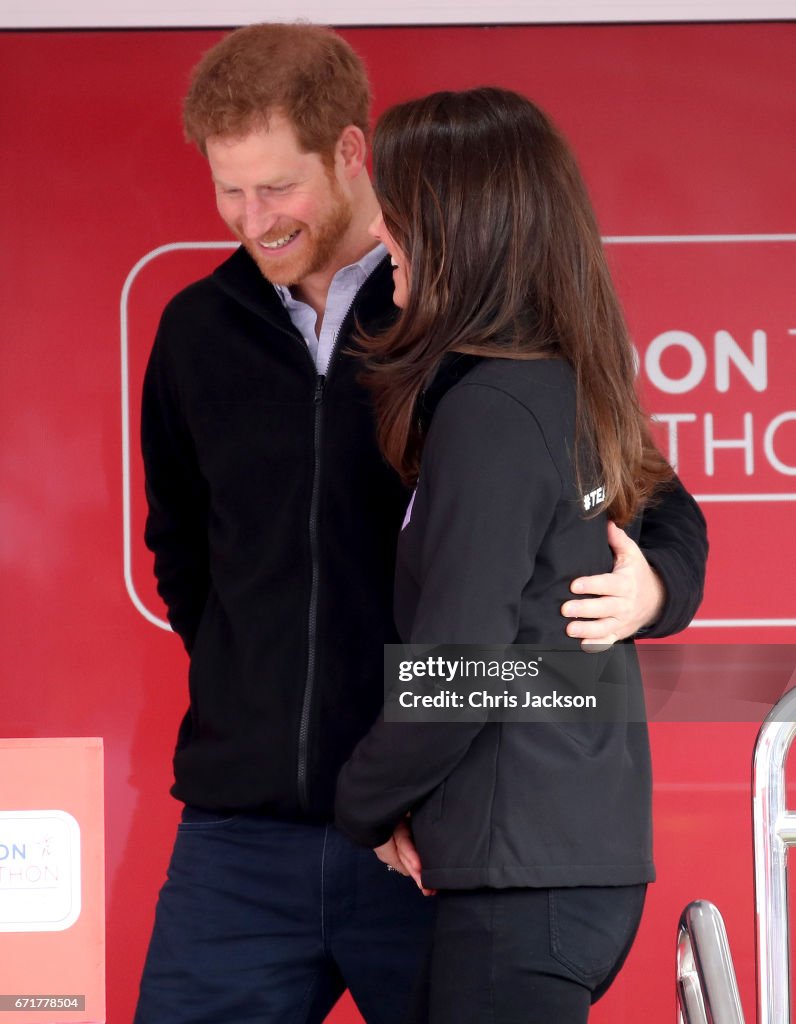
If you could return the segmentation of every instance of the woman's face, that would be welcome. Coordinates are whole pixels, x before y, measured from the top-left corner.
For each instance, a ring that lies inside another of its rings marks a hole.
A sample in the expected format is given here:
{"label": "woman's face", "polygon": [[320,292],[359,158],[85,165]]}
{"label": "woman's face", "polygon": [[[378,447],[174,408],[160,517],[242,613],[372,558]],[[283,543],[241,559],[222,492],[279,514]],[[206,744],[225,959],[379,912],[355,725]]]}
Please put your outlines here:
{"label": "woman's face", "polygon": [[394,294],[394,304],[400,308],[405,307],[408,297],[410,278],[410,267],[408,257],[401,249],[386,228],[381,212],[376,219],[369,225],[369,233],[384,244],[391,258],[393,270]]}

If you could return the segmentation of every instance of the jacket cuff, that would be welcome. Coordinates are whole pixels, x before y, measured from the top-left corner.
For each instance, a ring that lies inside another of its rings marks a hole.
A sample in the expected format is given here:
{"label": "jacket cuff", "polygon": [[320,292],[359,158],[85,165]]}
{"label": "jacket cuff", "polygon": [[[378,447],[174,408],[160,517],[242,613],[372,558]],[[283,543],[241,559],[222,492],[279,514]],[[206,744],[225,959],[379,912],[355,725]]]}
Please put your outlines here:
{"label": "jacket cuff", "polygon": [[665,596],[663,608],[659,617],[656,621],[641,629],[636,634],[638,638],[661,638],[680,632],[688,627],[702,601],[703,589],[701,582],[695,575],[692,567],[686,565],[678,553],[670,548],[641,548],[649,564],[658,573],[665,589]]}
{"label": "jacket cuff", "polygon": [[335,828],[356,845],[371,849],[375,849],[387,842],[393,836],[394,826],[385,825],[377,826],[371,826],[360,823],[355,823],[342,817],[338,811],[335,817]]}

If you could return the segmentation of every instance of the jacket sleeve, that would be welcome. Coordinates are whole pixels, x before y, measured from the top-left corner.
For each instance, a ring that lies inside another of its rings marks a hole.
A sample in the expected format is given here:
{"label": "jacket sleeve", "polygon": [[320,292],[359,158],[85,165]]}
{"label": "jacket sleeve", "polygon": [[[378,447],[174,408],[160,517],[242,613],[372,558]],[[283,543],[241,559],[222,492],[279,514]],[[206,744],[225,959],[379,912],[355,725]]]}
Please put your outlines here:
{"label": "jacket sleeve", "polygon": [[209,584],[207,534],[208,500],[206,484],[199,470],[193,443],[181,410],[175,370],[167,348],[164,315],[145,374],[142,400],[141,437],[148,511],[145,529],[145,542],[153,553],[158,592],[166,604],[169,622],[190,653],[207,597]]}
{"label": "jacket sleeve", "polygon": [[672,486],[661,491],[657,502],[645,510],[641,522],[639,544],[648,562],[661,578],[666,591],[666,599],[660,618],[638,634],[642,637],[657,638],[676,633],[686,628],[694,616],[703,596],[708,546],[706,523],[700,508],[676,476]]}
{"label": "jacket sleeve", "polygon": [[[451,390],[440,403],[429,434],[412,514],[419,532],[419,600],[408,642],[429,645],[472,644],[501,647],[515,642],[519,626],[521,594],[534,569],[535,554],[552,517],[563,486],[538,425],[532,414],[508,394],[486,386],[470,383]],[[338,782],[336,816],[338,827],[357,843],[375,847],[387,841],[399,820],[454,770],[484,725],[483,716],[447,723],[417,723],[377,721],[343,768]]]}

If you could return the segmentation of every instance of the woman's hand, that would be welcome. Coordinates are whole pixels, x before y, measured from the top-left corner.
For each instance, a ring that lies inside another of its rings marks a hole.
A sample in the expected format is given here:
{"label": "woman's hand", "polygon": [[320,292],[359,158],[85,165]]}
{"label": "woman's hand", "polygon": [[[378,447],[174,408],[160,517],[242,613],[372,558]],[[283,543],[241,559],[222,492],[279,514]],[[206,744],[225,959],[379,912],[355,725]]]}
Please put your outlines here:
{"label": "woman's hand", "polygon": [[413,879],[423,894],[429,896],[437,894],[435,889],[427,889],[422,885],[421,876],[421,862],[414,844],[408,817],[399,823],[389,841],[374,850],[376,855],[387,867]]}
{"label": "woman's hand", "polygon": [[394,834],[386,843],[378,847],[374,848],[374,852],[379,860],[383,862],[389,870],[393,870],[407,876],[409,875],[409,871],[404,868],[398,852]]}

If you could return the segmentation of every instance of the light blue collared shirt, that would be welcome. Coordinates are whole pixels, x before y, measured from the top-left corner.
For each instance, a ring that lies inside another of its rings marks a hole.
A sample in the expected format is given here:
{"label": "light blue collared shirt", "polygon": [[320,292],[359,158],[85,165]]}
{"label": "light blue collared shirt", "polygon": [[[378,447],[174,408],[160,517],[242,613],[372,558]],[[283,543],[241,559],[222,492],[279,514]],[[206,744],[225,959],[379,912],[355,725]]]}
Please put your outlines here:
{"label": "light blue collared shirt", "polygon": [[292,322],[304,339],[319,374],[326,374],[341,324],[350,309],[359,290],[376,267],[386,255],[386,248],[380,243],[355,263],[338,270],[331,281],[320,331],[316,334],[317,315],[310,305],[294,297],[287,286],[274,285]]}

